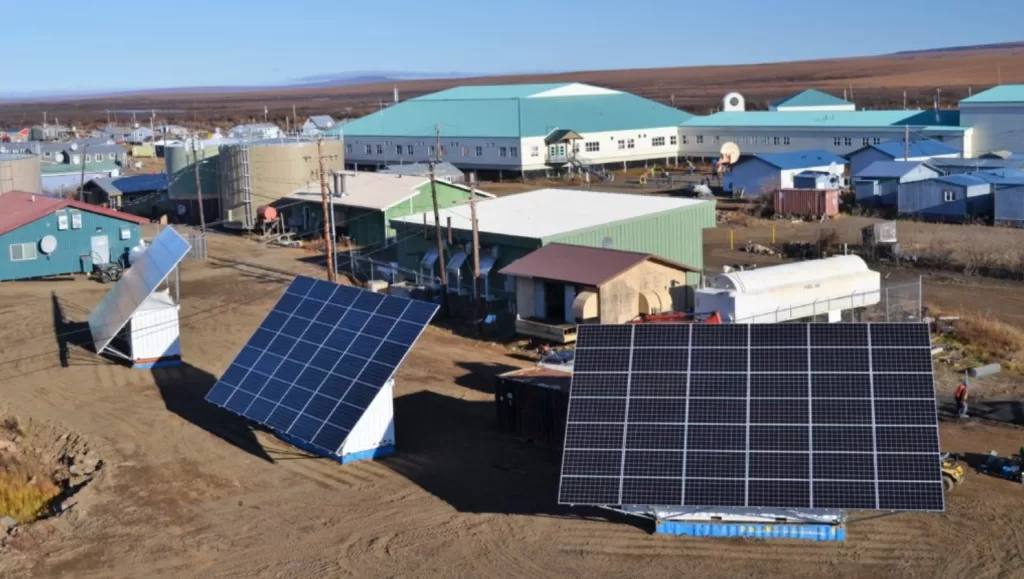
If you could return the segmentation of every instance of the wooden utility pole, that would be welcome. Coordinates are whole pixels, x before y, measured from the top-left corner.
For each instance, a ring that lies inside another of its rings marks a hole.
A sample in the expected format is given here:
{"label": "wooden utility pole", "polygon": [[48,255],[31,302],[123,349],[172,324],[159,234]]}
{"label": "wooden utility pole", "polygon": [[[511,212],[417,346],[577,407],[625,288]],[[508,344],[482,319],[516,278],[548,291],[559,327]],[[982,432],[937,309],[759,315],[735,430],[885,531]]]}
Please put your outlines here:
{"label": "wooden utility pole", "polygon": [[326,257],[327,263],[327,277],[328,281],[335,282],[337,281],[334,270],[333,243],[333,231],[330,231],[330,225],[329,212],[334,210],[329,204],[328,191],[322,151],[322,137],[317,139],[317,146],[319,169],[319,175],[322,199],[325,242]]}
{"label": "wooden utility pole", "polygon": [[205,234],[205,220],[202,193],[200,170],[199,163],[200,163],[199,156],[196,144],[196,136],[192,136],[193,165],[197,191],[197,200],[200,224],[200,232]]}
{"label": "wooden utility pole", "polygon": [[450,313],[448,298],[448,285],[446,268],[444,254],[444,244],[442,240],[441,226],[438,203],[435,174],[435,164],[440,162],[441,158],[440,151],[440,127],[439,123],[435,126],[437,146],[435,150],[435,161],[430,163],[430,171],[429,175],[435,225],[437,260],[439,268],[442,316],[447,317]]}
{"label": "wooden utility pole", "polygon": [[[84,188],[85,182],[86,160],[86,154],[88,145],[83,145],[82,151],[81,162],[81,178],[79,191],[78,196],[78,201],[84,201]],[[109,199],[108,204],[109,206]]]}
{"label": "wooden utility pole", "polygon": [[476,303],[477,319],[482,322],[484,311],[484,302],[485,298],[480,266],[479,228],[478,228],[475,178],[471,178],[470,198],[469,202],[471,214],[472,238],[473,276],[474,299]]}

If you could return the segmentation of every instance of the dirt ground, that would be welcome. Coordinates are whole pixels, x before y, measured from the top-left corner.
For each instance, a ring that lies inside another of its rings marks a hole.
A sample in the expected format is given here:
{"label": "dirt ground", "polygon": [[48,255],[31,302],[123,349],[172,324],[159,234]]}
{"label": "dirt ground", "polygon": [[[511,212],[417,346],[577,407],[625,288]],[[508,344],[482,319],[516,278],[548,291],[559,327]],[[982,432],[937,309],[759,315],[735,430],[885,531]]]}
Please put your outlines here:
{"label": "dirt ground", "polygon": [[[288,278],[270,271],[230,263],[239,259],[297,273],[320,274],[301,250],[265,247],[233,236],[211,235],[209,262],[186,261],[181,280],[183,367],[150,371],[134,370],[100,360],[77,346],[89,338],[83,321],[110,287],[81,279],[0,284],[0,390],[4,404],[20,415],[78,433],[105,462],[92,482],[79,493],[75,516],[59,516],[24,527],[17,542],[0,551],[0,577],[625,577],[749,577],[776,574],[797,577],[1019,577],[1024,561],[1022,486],[970,473],[966,484],[952,492],[945,515],[852,513],[845,544],[788,541],[710,540],[652,535],[648,524],[598,511],[565,509],[555,504],[560,457],[496,433],[490,375],[527,364],[500,346],[479,343],[430,327],[398,373],[395,405],[398,454],[379,461],[342,465],[299,452],[202,399],[285,287]],[[1024,441],[1023,430],[977,420],[966,424],[942,423],[945,450],[1010,453]],[[988,305],[1013,293],[996,289]]]}

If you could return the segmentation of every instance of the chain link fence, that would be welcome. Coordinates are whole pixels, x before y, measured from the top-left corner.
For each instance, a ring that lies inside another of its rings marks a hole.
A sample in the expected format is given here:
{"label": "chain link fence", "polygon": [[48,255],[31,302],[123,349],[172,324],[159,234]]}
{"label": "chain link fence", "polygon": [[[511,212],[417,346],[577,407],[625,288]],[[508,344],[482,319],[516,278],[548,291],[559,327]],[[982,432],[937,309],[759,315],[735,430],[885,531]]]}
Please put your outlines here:
{"label": "chain link fence", "polygon": [[198,231],[194,231],[185,236],[184,236],[190,245],[190,249],[185,258],[200,260],[206,260],[208,256],[207,247],[207,238],[206,234]]}
{"label": "chain link fence", "polygon": [[921,278],[911,281],[906,280],[890,282],[884,280],[878,292],[856,293],[827,300],[819,300],[791,306],[747,318],[735,320],[735,323],[774,323],[799,320],[815,317],[827,319],[829,312],[841,312],[840,318],[842,322],[887,322],[904,323],[921,321],[923,316],[923,299]]}

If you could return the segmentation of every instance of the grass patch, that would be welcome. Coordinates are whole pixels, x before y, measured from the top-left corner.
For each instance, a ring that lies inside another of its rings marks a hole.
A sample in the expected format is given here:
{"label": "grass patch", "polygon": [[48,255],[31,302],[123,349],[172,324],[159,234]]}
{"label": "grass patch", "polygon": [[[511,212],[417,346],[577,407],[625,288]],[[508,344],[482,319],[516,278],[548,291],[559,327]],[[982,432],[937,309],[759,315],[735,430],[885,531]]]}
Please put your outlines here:
{"label": "grass patch", "polygon": [[51,501],[60,495],[60,489],[45,477],[38,474],[31,474],[23,468],[9,468],[0,472],[0,517],[9,516],[23,523],[34,520],[44,513]]}
{"label": "grass patch", "polygon": [[953,322],[953,332],[938,338],[937,343],[958,351],[964,358],[954,368],[961,371],[967,368],[990,363],[1000,363],[1004,371],[1018,375],[1024,374],[1024,330],[988,315],[982,315],[960,311],[941,314],[960,317]]}

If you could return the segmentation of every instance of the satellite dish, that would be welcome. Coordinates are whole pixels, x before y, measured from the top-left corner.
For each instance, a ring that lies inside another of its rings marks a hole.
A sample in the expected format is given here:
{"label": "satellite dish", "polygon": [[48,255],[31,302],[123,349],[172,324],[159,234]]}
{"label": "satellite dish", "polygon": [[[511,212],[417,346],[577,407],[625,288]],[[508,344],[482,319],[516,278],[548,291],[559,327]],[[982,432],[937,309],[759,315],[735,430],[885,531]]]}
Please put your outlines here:
{"label": "satellite dish", "polygon": [[77,143],[71,143],[69,146],[69,148],[73,151],[77,150],[78,146]]}
{"label": "satellite dish", "polygon": [[602,247],[605,249],[613,249],[614,245],[613,238],[609,236],[610,237],[604,237],[602,241]]}
{"label": "satellite dish", "polygon": [[721,162],[728,164],[735,164],[739,159],[741,152],[739,146],[734,142],[730,141],[723,144],[720,149],[720,154]]}
{"label": "satellite dish", "polygon": [[828,172],[833,175],[837,175],[837,176],[841,174],[843,169],[839,164],[835,162],[831,162],[828,168]]}
{"label": "satellite dish", "polygon": [[723,111],[733,112],[740,111],[745,111],[745,98],[739,92],[729,92],[723,99]]}
{"label": "satellite dish", "polygon": [[54,236],[50,235],[43,236],[40,241],[40,249],[43,253],[48,254],[52,254],[56,250],[57,246],[57,240]]}
{"label": "satellite dish", "polygon": [[187,207],[183,204],[178,204],[176,209],[177,213],[180,217],[185,215],[187,211]]}

